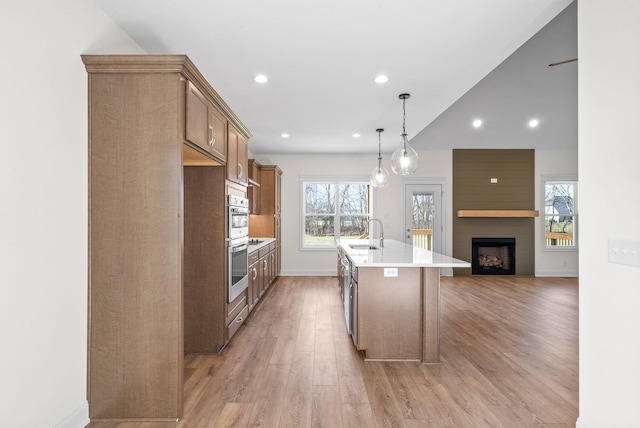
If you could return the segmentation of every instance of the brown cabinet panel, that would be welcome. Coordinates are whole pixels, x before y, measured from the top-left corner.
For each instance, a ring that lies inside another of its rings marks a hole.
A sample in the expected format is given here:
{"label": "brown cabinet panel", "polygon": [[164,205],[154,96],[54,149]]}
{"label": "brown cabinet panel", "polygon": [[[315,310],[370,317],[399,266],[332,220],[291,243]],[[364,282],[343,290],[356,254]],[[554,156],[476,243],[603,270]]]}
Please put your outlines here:
{"label": "brown cabinet panel", "polygon": [[245,185],[248,183],[248,141],[231,125],[228,126],[227,167],[227,179]]}
{"label": "brown cabinet panel", "polygon": [[[184,330],[185,334],[184,341],[185,353],[215,353],[218,347],[225,343],[225,329],[227,321],[222,310],[226,303],[226,247],[224,239],[217,239],[224,236],[225,212],[225,190],[219,183],[224,182],[224,168],[213,166],[186,166],[184,170],[184,261],[185,265],[184,280]],[[219,263],[210,263],[213,259]]]}
{"label": "brown cabinet panel", "polygon": [[253,237],[272,237],[276,239],[275,246],[275,257],[273,271],[274,278],[279,275],[281,268],[281,182],[282,170],[276,165],[260,165],[260,215],[250,215],[249,234]]}
{"label": "brown cabinet panel", "polygon": [[260,204],[261,176],[260,163],[253,159],[249,159],[248,162],[249,180],[249,184],[247,190],[248,197],[249,201],[249,210],[250,214],[256,215],[260,215]]}
{"label": "brown cabinet panel", "polygon": [[225,190],[226,169],[219,164],[226,159],[227,123],[231,123],[245,142],[250,136],[249,132],[185,55],[82,55],[88,73],[89,115],[89,241],[88,373],[87,395],[91,420],[174,421],[182,416],[183,402],[184,352],[213,352],[212,346],[235,332],[247,303],[230,308],[226,305]]}
{"label": "brown cabinet panel", "polygon": [[227,150],[227,122],[224,117],[202,93],[198,90],[192,82],[187,82],[186,109],[186,119],[185,134],[186,140],[192,142],[213,155],[223,162],[226,160]]}

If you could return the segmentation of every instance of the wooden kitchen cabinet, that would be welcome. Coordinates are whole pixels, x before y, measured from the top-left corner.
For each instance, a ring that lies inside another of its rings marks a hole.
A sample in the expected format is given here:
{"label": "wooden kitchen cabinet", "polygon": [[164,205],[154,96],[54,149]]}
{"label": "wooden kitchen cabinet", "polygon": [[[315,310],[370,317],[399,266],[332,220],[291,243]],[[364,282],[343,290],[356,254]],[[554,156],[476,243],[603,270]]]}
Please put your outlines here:
{"label": "wooden kitchen cabinet", "polygon": [[[89,187],[88,357],[87,392],[91,420],[174,421],[183,415],[184,352],[206,352],[206,346],[223,345],[236,326],[229,322],[226,299],[225,188],[224,148],[218,148],[221,127],[216,119],[230,124],[245,143],[252,135],[185,55],[82,55],[88,73]],[[207,134],[211,122],[215,136],[214,150],[206,141],[212,134]],[[234,306],[237,311],[231,321],[242,319],[243,307]],[[210,118],[210,105],[220,117]],[[196,302],[208,302],[199,307]]]}
{"label": "wooden kitchen cabinet", "polygon": [[269,287],[274,281],[276,277],[275,272],[275,256],[276,243],[273,241],[253,251],[249,255],[249,311],[252,311],[255,306],[265,294]]}
{"label": "wooden kitchen cabinet", "polygon": [[259,267],[262,271],[261,274],[262,280],[260,284],[260,289],[259,293],[261,298],[265,292],[268,287],[271,275],[270,264],[270,257],[269,246],[267,245],[259,249],[259,259],[258,263]]}
{"label": "wooden kitchen cabinet", "polygon": [[225,118],[201,92],[196,87],[192,82],[187,82],[186,109],[186,139],[202,148],[212,154],[222,162],[226,162],[227,148],[227,122]]}
{"label": "wooden kitchen cabinet", "polygon": [[243,323],[249,314],[248,295],[247,290],[244,290],[236,299],[227,305],[227,330],[226,335],[228,339],[231,339]]}
{"label": "wooden kitchen cabinet", "polygon": [[281,268],[281,177],[283,173],[281,169],[276,165],[261,165],[260,170],[260,215],[250,215],[249,233],[251,237],[271,237],[275,238],[274,270],[274,278],[279,275]]}
{"label": "wooden kitchen cabinet", "polygon": [[260,296],[260,291],[262,279],[261,270],[258,265],[259,259],[259,251],[254,251],[248,255],[248,266],[249,284],[248,291],[249,307],[249,311],[252,311],[254,307],[259,300]]}
{"label": "wooden kitchen cabinet", "polygon": [[248,141],[236,129],[233,125],[228,125],[227,166],[227,179],[234,182],[245,185],[248,183]]}
{"label": "wooden kitchen cabinet", "polygon": [[269,272],[268,281],[265,281],[265,288],[268,288],[274,281],[276,277],[277,267],[276,261],[277,257],[277,246],[275,241],[270,243],[268,256]]}
{"label": "wooden kitchen cabinet", "polygon": [[249,174],[247,191],[249,203],[249,213],[253,215],[260,215],[260,200],[261,164],[254,159],[248,159],[248,166]]}

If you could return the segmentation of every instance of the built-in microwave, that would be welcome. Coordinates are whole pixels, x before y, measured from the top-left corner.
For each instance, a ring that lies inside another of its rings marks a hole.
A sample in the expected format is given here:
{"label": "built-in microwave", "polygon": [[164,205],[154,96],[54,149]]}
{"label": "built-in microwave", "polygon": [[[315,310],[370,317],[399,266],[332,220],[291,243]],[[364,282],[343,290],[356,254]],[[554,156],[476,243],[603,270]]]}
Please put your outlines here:
{"label": "built-in microwave", "polygon": [[248,235],[249,217],[249,210],[248,208],[249,202],[246,198],[233,195],[228,195],[228,234],[227,238],[230,240],[249,236]]}

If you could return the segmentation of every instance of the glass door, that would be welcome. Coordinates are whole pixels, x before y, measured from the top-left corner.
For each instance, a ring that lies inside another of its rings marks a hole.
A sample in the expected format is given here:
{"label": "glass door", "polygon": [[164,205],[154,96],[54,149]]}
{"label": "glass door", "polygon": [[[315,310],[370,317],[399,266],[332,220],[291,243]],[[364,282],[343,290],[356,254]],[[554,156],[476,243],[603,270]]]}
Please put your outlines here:
{"label": "glass door", "polygon": [[443,238],[444,230],[442,218],[442,186],[430,184],[405,184],[405,231],[404,235],[405,243],[439,253],[443,253]]}

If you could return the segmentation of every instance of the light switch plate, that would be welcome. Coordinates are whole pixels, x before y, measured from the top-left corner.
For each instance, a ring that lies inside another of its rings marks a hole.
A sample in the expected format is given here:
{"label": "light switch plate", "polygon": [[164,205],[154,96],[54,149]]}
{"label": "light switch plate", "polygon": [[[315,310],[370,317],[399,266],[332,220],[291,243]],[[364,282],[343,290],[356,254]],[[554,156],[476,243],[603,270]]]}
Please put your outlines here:
{"label": "light switch plate", "polygon": [[608,262],[632,266],[640,267],[640,241],[613,239],[610,238],[608,242]]}
{"label": "light switch plate", "polygon": [[384,277],[398,277],[398,268],[384,268]]}

